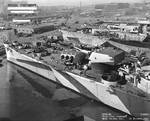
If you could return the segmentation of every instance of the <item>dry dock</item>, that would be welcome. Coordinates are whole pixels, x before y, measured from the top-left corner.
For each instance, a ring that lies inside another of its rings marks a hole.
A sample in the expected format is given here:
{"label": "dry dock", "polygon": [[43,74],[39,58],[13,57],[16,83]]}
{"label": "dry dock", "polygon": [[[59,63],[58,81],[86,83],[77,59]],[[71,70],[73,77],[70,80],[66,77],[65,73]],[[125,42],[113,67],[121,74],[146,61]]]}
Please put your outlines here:
{"label": "dry dock", "polygon": [[[75,116],[85,115],[97,121],[101,120],[103,117],[110,113],[112,115],[116,117],[117,116],[125,116],[125,114],[110,108],[100,103],[92,102],[91,101],[91,100],[85,98],[65,89],[64,88],[57,85],[49,82],[41,77],[38,76],[28,71],[10,63],[8,63],[4,59],[3,64],[3,65],[0,69],[0,75],[2,75],[0,79],[0,118],[5,118],[9,119],[13,121],[38,121],[63,121]],[[40,82],[44,80],[44,84]]]}

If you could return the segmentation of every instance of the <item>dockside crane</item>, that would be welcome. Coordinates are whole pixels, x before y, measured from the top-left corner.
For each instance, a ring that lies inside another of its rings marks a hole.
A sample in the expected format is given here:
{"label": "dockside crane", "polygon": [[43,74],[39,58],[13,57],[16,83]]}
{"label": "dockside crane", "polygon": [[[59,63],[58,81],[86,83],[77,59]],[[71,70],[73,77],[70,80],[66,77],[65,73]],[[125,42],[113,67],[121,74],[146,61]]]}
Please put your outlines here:
{"label": "dockside crane", "polygon": [[72,15],[74,11],[73,8],[69,14],[66,14],[65,19],[66,17],[65,23],[64,21],[63,26],[67,26],[67,22],[69,21],[69,18],[70,20]]}

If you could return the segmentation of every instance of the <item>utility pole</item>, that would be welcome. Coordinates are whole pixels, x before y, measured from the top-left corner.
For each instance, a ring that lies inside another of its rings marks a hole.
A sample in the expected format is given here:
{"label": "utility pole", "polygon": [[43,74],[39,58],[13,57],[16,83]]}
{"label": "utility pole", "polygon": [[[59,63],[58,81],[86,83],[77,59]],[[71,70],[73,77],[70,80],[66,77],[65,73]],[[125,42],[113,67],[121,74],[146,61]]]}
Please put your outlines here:
{"label": "utility pole", "polygon": [[81,10],[82,4],[81,0],[80,1],[80,12]]}

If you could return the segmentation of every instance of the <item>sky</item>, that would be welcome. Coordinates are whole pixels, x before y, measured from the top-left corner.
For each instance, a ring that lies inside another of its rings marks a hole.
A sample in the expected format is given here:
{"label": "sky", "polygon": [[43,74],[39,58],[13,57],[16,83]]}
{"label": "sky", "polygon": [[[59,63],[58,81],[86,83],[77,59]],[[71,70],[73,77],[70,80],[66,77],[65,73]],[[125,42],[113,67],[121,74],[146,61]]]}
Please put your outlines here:
{"label": "sky", "polygon": [[[89,5],[101,3],[105,3],[116,2],[138,2],[143,1],[145,0],[25,0],[27,1],[30,3],[35,3],[39,5],[47,5],[51,6],[62,5],[77,5],[75,6],[80,5],[80,1],[81,1],[81,5]],[[22,1],[20,0],[11,0],[14,1]],[[26,1],[24,0],[22,0],[24,1]]]}

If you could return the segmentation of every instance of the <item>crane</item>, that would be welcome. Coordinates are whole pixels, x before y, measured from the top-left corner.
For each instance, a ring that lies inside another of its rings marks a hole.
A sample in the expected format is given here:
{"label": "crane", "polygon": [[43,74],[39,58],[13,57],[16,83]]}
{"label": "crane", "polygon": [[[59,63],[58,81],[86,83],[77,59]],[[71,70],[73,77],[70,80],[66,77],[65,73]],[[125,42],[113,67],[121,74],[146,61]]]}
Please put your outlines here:
{"label": "crane", "polygon": [[66,18],[66,19],[63,25],[66,26],[67,23],[70,18],[71,20],[71,15],[73,14],[74,10],[72,9],[70,13],[65,16]]}

